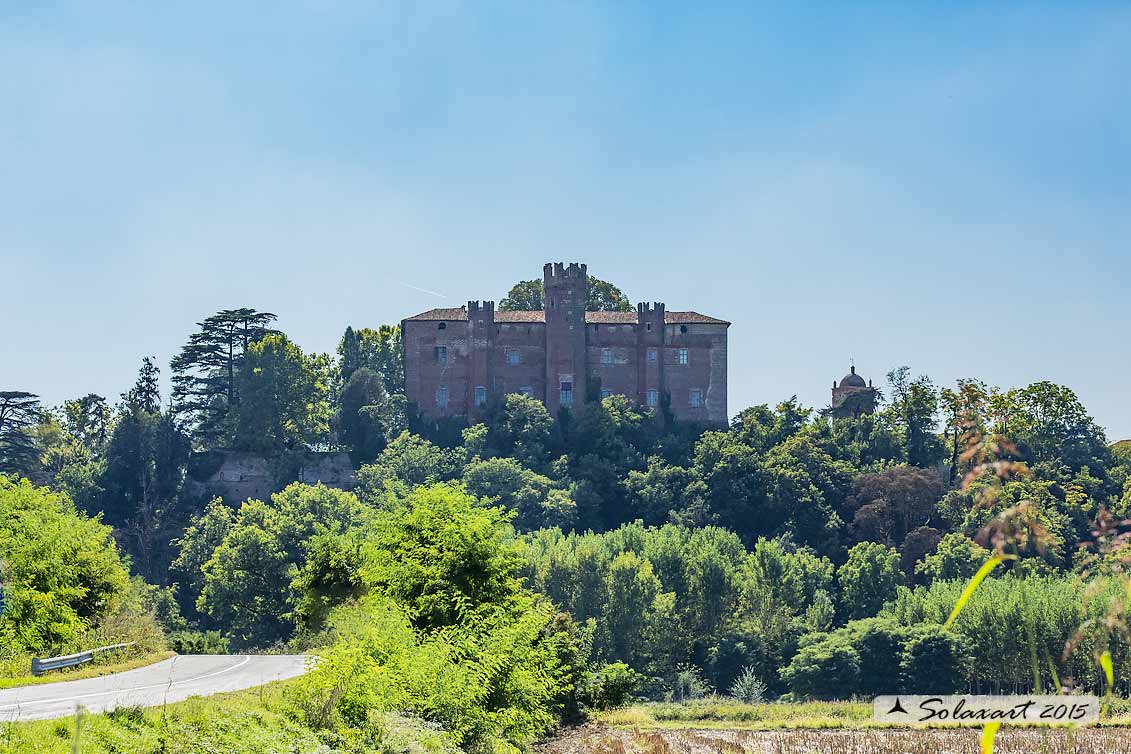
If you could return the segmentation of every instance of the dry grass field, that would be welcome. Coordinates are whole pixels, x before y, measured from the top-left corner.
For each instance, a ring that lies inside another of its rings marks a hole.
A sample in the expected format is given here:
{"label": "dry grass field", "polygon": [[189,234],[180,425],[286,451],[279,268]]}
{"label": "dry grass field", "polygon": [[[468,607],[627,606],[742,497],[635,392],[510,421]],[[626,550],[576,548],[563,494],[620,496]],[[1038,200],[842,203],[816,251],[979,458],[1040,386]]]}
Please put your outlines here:
{"label": "dry grass field", "polygon": [[[573,730],[541,746],[539,754],[975,754],[980,751],[980,731],[976,729],[835,729],[824,728],[764,730],[686,729],[665,728],[647,731],[593,725]],[[994,754],[1131,754],[1131,730],[1119,728],[1045,729],[1016,729],[1002,728],[997,737]]]}

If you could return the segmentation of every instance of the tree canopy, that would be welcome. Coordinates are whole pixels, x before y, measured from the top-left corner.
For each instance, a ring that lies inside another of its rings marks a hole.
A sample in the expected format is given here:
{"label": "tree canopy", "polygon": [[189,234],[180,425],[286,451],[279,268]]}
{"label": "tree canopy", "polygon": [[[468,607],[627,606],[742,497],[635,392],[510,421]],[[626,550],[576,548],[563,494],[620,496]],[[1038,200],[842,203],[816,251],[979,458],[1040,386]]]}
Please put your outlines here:
{"label": "tree canopy", "polygon": [[[588,297],[586,305],[586,311],[632,311],[633,307],[631,302],[617,286],[609,282],[590,276],[588,280]],[[517,282],[500,302],[499,307],[501,311],[536,311],[544,309],[544,281],[540,279]]]}

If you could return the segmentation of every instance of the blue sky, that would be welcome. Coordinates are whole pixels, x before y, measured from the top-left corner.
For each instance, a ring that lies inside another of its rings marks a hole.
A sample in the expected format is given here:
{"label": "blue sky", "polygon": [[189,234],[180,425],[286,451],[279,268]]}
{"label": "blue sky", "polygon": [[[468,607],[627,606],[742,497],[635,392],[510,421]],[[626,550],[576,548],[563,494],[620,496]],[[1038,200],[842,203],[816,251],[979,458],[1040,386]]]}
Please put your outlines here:
{"label": "blue sky", "polygon": [[820,407],[851,359],[874,380],[901,363],[943,385],[971,375],[1007,387],[1047,378],[1073,387],[1113,439],[1131,436],[1127,295],[1131,258],[1131,8],[1112,3],[716,3],[655,2],[359,3],[306,1],[275,5],[221,3],[9,2],[0,7],[0,323],[0,389],[31,389],[51,404],[92,391],[115,397],[131,384],[142,355],[156,355],[164,367],[198,320],[218,309],[246,305],[277,312],[280,325],[307,351],[332,351],[345,325],[374,326],[435,306],[457,306],[471,298],[500,298],[514,280],[539,276],[544,260],[581,261],[637,299],[730,319],[730,409],[797,396]]}

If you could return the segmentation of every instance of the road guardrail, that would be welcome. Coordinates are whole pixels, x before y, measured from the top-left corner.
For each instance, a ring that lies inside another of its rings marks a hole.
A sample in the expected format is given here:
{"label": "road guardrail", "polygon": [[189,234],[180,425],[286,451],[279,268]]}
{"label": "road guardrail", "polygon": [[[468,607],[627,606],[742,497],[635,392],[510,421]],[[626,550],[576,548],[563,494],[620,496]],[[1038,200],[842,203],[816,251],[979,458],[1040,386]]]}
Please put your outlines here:
{"label": "road guardrail", "polygon": [[134,645],[135,641],[127,643],[105,646],[70,655],[46,658],[32,658],[32,676],[39,676],[46,672],[71,667],[75,667],[92,661],[96,655],[101,653],[120,650]]}

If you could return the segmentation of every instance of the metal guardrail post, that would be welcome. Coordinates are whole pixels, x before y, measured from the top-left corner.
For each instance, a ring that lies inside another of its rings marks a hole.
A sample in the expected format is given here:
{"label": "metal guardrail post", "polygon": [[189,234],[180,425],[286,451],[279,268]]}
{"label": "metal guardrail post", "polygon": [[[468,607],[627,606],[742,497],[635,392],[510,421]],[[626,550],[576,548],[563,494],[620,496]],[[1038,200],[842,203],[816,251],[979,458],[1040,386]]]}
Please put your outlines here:
{"label": "metal guardrail post", "polygon": [[46,672],[69,667],[73,667],[93,661],[95,655],[99,653],[118,650],[133,646],[135,642],[126,643],[106,646],[70,655],[46,658],[32,658],[32,676],[39,676]]}

